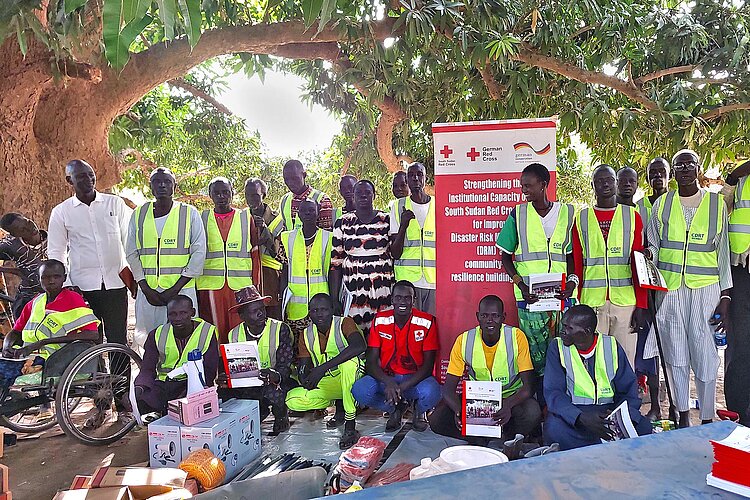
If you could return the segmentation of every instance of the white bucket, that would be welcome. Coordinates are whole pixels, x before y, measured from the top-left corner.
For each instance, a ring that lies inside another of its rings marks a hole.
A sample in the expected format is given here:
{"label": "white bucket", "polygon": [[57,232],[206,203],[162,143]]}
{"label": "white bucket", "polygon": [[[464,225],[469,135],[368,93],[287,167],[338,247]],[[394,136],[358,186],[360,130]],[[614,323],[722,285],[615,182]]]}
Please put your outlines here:
{"label": "white bucket", "polygon": [[508,457],[500,451],[486,447],[466,445],[448,447],[440,453],[440,458],[448,464],[455,470],[463,470],[508,462]]}

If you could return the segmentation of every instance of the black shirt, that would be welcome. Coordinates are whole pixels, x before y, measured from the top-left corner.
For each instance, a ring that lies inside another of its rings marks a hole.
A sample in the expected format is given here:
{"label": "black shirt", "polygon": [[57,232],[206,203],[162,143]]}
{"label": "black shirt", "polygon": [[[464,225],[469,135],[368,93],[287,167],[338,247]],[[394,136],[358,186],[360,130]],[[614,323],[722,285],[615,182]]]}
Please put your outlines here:
{"label": "black shirt", "polygon": [[14,262],[16,267],[21,273],[21,282],[18,289],[18,293],[31,294],[43,293],[40,283],[38,269],[41,262],[47,259],[47,231],[40,231],[42,238],[41,243],[35,246],[28,245],[22,239],[11,236],[8,236],[0,240],[0,260],[10,260]]}

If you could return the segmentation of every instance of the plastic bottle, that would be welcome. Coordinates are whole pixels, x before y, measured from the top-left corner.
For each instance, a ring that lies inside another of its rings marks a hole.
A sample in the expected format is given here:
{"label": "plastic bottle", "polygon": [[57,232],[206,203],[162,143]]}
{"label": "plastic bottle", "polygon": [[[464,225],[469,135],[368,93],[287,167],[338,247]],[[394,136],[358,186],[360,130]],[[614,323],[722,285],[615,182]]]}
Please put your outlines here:
{"label": "plastic bottle", "polygon": [[[727,341],[726,330],[722,328],[721,329],[714,331],[714,339],[717,349],[721,350],[726,349]],[[714,315],[714,320],[718,320],[722,317],[718,314]]]}
{"label": "plastic bottle", "polygon": [[410,471],[410,480],[413,480],[431,476],[432,475],[432,469],[431,465],[432,461],[431,458],[422,458],[421,461],[420,466],[416,467]]}

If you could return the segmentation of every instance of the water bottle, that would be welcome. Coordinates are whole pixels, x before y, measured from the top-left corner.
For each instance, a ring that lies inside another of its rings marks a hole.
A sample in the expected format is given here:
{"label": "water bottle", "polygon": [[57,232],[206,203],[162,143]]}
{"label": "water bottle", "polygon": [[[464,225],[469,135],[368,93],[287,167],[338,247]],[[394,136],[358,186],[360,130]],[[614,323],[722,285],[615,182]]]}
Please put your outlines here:
{"label": "water bottle", "polygon": [[[717,349],[721,350],[726,349],[727,342],[726,331],[723,327],[714,332],[714,339]],[[714,320],[718,320],[722,317],[718,314],[714,315]]]}

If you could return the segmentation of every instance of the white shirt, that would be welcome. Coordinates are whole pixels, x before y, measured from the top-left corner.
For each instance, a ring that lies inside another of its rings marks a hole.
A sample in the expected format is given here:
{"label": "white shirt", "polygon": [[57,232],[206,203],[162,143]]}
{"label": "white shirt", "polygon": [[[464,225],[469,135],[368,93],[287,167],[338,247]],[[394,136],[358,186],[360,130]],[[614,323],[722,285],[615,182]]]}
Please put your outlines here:
{"label": "white shirt", "polygon": [[[423,228],[428,214],[429,208],[431,203],[434,203],[434,197],[431,197],[429,202],[424,204],[417,203],[412,200],[412,208],[411,208],[420,227]],[[396,211],[398,208],[398,199],[392,203],[390,214],[390,225],[389,234],[393,235],[398,233],[400,224],[397,222]],[[414,287],[425,289],[435,289],[436,285],[433,283],[429,283],[423,275],[417,282],[413,283]]]}
{"label": "white shirt", "polygon": [[53,208],[50,218],[48,232],[48,257],[65,263],[68,271],[67,285],[74,285],[85,291],[101,290],[103,284],[106,290],[121,288],[125,286],[119,276],[120,271],[126,267],[124,249],[131,212],[123,200],[118,196],[96,192],[95,198],[90,205],[86,205],[74,195]]}

